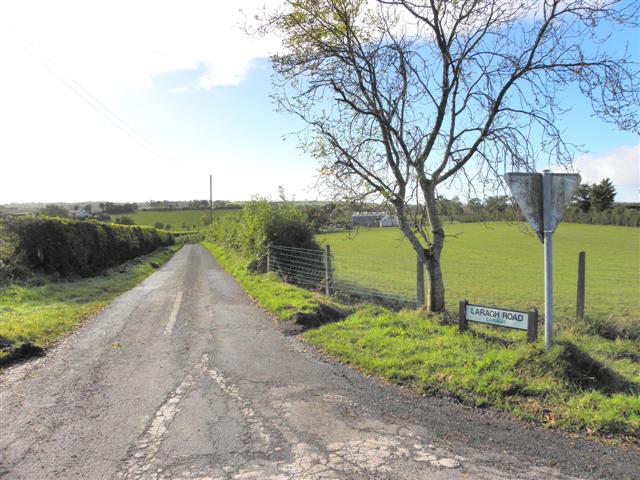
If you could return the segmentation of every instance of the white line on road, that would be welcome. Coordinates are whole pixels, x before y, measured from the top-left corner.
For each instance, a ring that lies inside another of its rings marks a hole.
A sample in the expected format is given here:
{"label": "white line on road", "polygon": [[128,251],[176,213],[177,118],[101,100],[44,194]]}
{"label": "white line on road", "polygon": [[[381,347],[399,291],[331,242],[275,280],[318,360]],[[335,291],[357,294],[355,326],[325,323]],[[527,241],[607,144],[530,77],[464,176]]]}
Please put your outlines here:
{"label": "white line on road", "polygon": [[183,295],[183,291],[179,291],[177,295],[174,303],[173,308],[170,314],[169,320],[164,331],[164,335],[171,335],[175,324],[182,300]]}

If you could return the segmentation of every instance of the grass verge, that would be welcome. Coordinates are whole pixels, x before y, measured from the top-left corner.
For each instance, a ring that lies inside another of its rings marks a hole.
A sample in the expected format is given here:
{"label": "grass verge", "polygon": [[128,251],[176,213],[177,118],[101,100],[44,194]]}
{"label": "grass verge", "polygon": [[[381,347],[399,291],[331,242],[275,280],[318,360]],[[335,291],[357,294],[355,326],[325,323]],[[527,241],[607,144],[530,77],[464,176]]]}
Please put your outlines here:
{"label": "grass verge", "polygon": [[47,283],[40,286],[33,286],[14,284],[0,287],[0,336],[9,341],[13,345],[0,351],[0,365],[10,362],[22,346],[31,342],[38,347],[46,348],[61,336],[67,333],[86,318],[98,312],[120,294],[132,288],[154,272],[157,268],[168,260],[180,246],[159,249],[153,253],[128,262],[124,268],[118,266],[109,274],[75,281],[63,281]]}
{"label": "grass verge", "polygon": [[[480,407],[493,406],[509,412],[521,419],[548,427],[596,435],[601,438],[640,444],[640,343],[636,340],[611,340],[571,330],[560,335],[556,344],[548,353],[544,351],[542,343],[528,344],[523,333],[476,325],[462,335],[443,315],[431,315],[423,311],[405,310],[396,313],[380,307],[364,305],[352,308],[345,320],[305,331],[303,335],[306,341],[323,349],[336,358],[384,379],[413,388],[417,393],[444,394],[453,396],[462,402]],[[246,267],[248,261],[213,244],[203,244],[262,307],[283,321],[291,321],[300,312],[312,314],[328,302],[341,308],[323,296],[280,282],[275,274],[251,274]]]}
{"label": "grass verge", "polygon": [[316,293],[282,282],[275,273],[259,274],[250,273],[247,267],[248,261],[237,255],[209,242],[202,242],[203,246],[212,253],[220,265],[238,281],[251,297],[255,299],[264,309],[281,321],[296,321],[301,318],[316,314],[322,309],[335,308],[344,312],[348,311],[329,299]]}

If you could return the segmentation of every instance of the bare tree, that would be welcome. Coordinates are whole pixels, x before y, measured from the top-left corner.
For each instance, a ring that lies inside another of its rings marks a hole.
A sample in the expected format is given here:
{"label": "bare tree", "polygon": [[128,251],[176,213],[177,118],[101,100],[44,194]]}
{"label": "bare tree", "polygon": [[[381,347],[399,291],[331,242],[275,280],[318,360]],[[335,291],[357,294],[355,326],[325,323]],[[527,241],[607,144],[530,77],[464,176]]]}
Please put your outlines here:
{"label": "bare tree", "polygon": [[282,37],[282,51],[273,57],[276,106],[295,115],[308,125],[301,142],[303,147],[321,161],[321,180],[343,197],[383,199],[395,209],[403,233],[427,268],[429,283],[428,305],[431,312],[444,310],[445,290],[440,261],[446,236],[436,203],[438,186],[454,181],[469,184],[481,179],[494,178],[506,170],[533,170],[538,159],[569,166],[576,147],[564,141],[557,120],[564,112],[559,99],[567,88],[575,84],[590,101],[596,115],[624,130],[638,130],[639,73],[626,52],[608,53],[606,41],[616,28],[635,24],[639,5],[632,1],[598,0],[414,0],[287,0],[279,10],[267,13],[258,20],[260,31],[276,33]]}

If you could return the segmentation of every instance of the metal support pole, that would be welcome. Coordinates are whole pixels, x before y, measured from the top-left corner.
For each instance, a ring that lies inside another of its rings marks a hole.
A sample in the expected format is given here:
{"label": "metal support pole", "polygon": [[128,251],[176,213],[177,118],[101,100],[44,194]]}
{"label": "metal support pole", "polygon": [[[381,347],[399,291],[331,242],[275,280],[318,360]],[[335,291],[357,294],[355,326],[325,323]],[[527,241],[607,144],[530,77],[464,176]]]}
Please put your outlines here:
{"label": "metal support pole", "polygon": [[325,247],[325,292],[327,296],[331,296],[331,291],[332,275],[331,268],[332,270],[331,261],[331,255],[330,246],[327,244]]}
{"label": "metal support pole", "polygon": [[545,350],[550,349],[553,342],[553,271],[552,248],[552,237],[553,233],[551,223],[552,214],[551,183],[551,173],[548,169],[543,171],[543,220],[544,226],[543,230],[544,236],[544,267],[545,301]]}
{"label": "metal support pole", "polygon": [[582,321],[584,319],[585,299],[585,264],[586,256],[585,252],[580,252],[579,255],[578,270],[577,293],[577,299],[576,316],[578,321]]}
{"label": "metal support pole", "polygon": [[529,310],[528,315],[528,319],[527,332],[528,342],[534,343],[537,339],[538,327],[538,310],[534,308]]}
{"label": "metal support pole", "polygon": [[421,259],[417,256],[416,271],[416,286],[417,304],[419,309],[425,302],[425,296],[424,273],[424,265]]}
{"label": "metal support pole", "polygon": [[468,302],[465,298],[465,300],[461,300],[459,303],[459,328],[460,332],[465,332],[468,328],[468,322],[466,316],[466,308],[468,304]]}

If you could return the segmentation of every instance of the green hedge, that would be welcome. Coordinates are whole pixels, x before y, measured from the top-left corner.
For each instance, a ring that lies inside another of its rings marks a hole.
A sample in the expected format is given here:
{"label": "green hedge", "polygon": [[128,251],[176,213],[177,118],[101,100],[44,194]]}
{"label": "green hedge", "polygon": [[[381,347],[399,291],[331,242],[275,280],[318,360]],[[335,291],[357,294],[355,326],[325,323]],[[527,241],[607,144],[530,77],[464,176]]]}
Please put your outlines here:
{"label": "green hedge", "polygon": [[306,213],[289,201],[273,202],[263,199],[254,199],[245,204],[240,215],[228,215],[214,220],[213,224],[207,230],[205,235],[207,240],[242,254],[248,257],[260,258],[265,255],[267,246],[271,244],[320,251],[320,247],[315,240],[313,228],[307,219]]}
{"label": "green hedge", "polygon": [[97,274],[106,268],[117,265],[141,255],[147,254],[161,247],[173,244],[175,239],[171,233],[159,231],[152,227],[128,226],[102,223],[93,221],[76,221],[59,218],[22,217],[9,222],[9,230],[18,236],[18,250],[32,267],[50,274],[56,272],[65,277],[76,275],[86,277]]}

